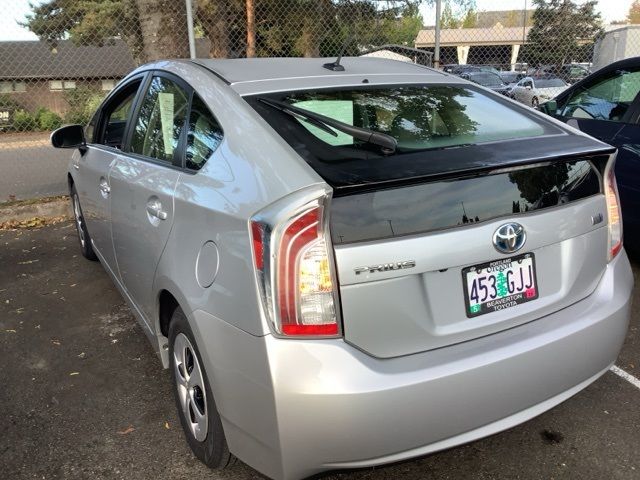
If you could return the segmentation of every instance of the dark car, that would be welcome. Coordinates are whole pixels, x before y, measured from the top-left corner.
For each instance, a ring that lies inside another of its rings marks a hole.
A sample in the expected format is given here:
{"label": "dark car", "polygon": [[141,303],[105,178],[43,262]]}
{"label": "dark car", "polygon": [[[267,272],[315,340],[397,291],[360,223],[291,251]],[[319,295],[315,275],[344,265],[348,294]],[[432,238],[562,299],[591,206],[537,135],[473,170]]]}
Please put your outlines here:
{"label": "dark car", "polygon": [[540,106],[541,110],[573,126],[590,135],[618,148],[617,163],[615,169],[623,215],[625,246],[628,251],[637,257],[640,253],[640,80],[640,56],[613,63],[590,75],[558,95],[555,99]]}
{"label": "dark car", "polygon": [[506,85],[498,74],[487,71],[479,71],[477,72],[468,72],[458,75],[462,78],[483,86],[489,88],[494,91],[505,95],[508,89],[508,85]]}
{"label": "dark car", "polygon": [[518,82],[522,79],[526,77],[525,73],[513,71],[508,71],[504,72],[500,72],[500,76],[502,80],[505,84],[510,85],[514,84]]}
{"label": "dark car", "polygon": [[476,66],[470,65],[451,64],[447,64],[442,67],[443,71],[455,75],[460,75],[464,73],[475,72],[481,72],[482,70],[481,68]]}

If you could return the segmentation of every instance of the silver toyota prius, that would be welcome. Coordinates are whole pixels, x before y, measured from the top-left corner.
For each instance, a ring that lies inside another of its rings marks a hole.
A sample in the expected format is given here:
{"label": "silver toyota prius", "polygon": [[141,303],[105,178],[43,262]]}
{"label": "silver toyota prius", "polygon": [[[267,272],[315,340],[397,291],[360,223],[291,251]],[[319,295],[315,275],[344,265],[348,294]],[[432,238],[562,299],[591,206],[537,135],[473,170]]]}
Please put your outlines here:
{"label": "silver toyota prius", "polygon": [[373,466],[419,456],[478,439],[526,421],[574,395],[601,376],[616,360],[629,323],[632,272],[622,245],[621,217],[614,173],[616,150],[559,122],[460,78],[417,65],[372,58],[343,58],[341,63],[320,59],[167,60],[137,68],[110,93],[87,126],[69,125],[52,133],[53,146],[75,149],[69,167],[68,180],[82,254],[100,261],[132,309],[165,367],[170,368],[177,407],[187,441],[198,458],[212,468],[224,468],[237,458],[274,479],[297,479],[328,470]]}

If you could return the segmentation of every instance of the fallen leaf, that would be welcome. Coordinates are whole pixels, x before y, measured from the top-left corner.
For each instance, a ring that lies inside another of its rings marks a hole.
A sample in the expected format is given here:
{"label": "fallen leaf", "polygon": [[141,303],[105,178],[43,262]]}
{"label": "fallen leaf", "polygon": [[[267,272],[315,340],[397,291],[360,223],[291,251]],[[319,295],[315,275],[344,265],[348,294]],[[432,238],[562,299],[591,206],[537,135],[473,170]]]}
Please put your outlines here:
{"label": "fallen leaf", "polygon": [[79,372],[72,372],[68,375],[71,376],[79,375]]}
{"label": "fallen leaf", "polygon": [[53,345],[60,346],[61,344],[59,340],[57,340],[53,339],[55,340],[51,340],[51,342]]}
{"label": "fallen leaf", "polygon": [[136,430],[135,429],[133,426],[129,426],[124,430],[116,432],[121,435],[125,435],[130,433]]}
{"label": "fallen leaf", "polygon": [[40,261],[37,259],[33,260],[30,260],[22,262],[18,262],[18,265],[26,265],[35,263]]}
{"label": "fallen leaf", "polygon": [[164,425],[166,429],[170,429],[170,426],[168,422],[164,422],[166,423]]}
{"label": "fallen leaf", "polygon": [[17,333],[16,330],[12,329],[8,329],[4,331],[7,333]]}

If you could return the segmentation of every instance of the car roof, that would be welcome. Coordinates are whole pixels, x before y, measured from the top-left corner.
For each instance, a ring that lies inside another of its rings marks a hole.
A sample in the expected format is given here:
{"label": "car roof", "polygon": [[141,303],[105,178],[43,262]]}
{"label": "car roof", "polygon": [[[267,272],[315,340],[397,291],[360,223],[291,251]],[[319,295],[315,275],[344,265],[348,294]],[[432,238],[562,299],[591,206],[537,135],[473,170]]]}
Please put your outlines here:
{"label": "car roof", "polygon": [[226,59],[195,59],[194,62],[212,72],[242,95],[262,92],[306,88],[316,88],[367,83],[401,83],[405,81],[409,83],[417,82],[456,83],[461,82],[449,75],[421,65],[374,57],[343,57],[340,64],[344,67],[344,71],[333,71],[323,67],[324,64],[334,62],[336,58],[260,58]]}

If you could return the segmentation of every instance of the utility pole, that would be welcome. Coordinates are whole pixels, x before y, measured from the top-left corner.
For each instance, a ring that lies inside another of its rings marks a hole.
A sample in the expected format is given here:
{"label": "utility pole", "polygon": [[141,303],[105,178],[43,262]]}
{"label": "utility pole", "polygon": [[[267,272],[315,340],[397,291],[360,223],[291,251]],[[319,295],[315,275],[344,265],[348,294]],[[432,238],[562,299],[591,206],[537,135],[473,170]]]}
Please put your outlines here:
{"label": "utility pole", "polygon": [[440,68],[440,43],[441,21],[441,0],[436,0],[436,12],[435,35],[435,45],[434,50],[433,65],[436,69]]}
{"label": "utility pole", "polygon": [[187,23],[188,35],[190,58],[195,60],[196,56],[195,42],[194,31],[193,15],[192,4],[192,0],[186,0],[186,11]]}

